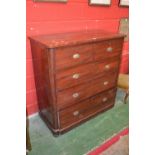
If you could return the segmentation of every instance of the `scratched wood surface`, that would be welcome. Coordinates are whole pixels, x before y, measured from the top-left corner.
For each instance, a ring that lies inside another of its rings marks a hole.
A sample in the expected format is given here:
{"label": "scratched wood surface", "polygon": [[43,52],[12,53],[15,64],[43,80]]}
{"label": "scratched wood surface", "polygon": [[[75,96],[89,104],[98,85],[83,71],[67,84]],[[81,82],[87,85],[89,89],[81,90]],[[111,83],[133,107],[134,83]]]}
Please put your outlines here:
{"label": "scratched wood surface", "polygon": [[31,36],[30,38],[41,43],[49,48],[53,48],[58,47],[79,44],[84,43],[95,42],[101,40],[106,40],[108,39],[121,38],[125,36],[123,34],[113,33],[107,32],[103,30],[84,30],[82,31],[72,32],[62,33],[43,35],[35,36]]}

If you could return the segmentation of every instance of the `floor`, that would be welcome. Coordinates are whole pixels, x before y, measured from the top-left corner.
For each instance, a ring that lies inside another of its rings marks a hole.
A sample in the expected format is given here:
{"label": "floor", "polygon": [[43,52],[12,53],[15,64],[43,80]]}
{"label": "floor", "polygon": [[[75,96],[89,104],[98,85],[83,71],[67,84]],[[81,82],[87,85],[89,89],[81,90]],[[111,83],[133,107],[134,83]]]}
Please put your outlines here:
{"label": "floor", "polygon": [[[31,117],[29,122],[30,126],[29,131],[30,129],[30,136],[32,147],[32,151],[29,152],[29,155],[82,155],[86,154],[95,148],[99,146],[105,142],[106,140],[115,135],[122,130],[127,127],[128,127],[129,104],[123,104],[123,99],[124,93],[122,90],[118,90],[115,104],[114,108],[111,109],[104,113],[99,115],[65,134],[58,137],[54,137],[50,131],[46,126],[39,116]],[[125,137],[121,139],[111,147],[105,151],[100,155],[128,155],[128,144],[127,139],[129,139]]]}
{"label": "floor", "polygon": [[121,137],[119,141],[114,144],[109,148],[100,154],[101,155],[129,155],[129,136],[128,135],[126,136]]}

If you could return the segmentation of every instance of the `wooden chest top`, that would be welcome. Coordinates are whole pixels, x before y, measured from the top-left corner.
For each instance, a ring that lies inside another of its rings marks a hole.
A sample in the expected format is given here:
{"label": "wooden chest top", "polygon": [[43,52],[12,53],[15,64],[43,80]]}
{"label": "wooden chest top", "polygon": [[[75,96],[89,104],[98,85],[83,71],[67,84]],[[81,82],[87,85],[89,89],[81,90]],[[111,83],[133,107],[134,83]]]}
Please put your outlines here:
{"label": "wooden chest top", "polygon": [[117,38],[121,38],[125,36],[123,34],[113,33],[106,32],[102,30],[88,30],[90,31],[86,31],[70,32],[62,33],[52,34],[35,36],[31,36],[30,39],[34,40],[44,45],[48,48],[53,48],[66,46],[82,44],[83,43],[89,43],[104,40],[112,39]]}

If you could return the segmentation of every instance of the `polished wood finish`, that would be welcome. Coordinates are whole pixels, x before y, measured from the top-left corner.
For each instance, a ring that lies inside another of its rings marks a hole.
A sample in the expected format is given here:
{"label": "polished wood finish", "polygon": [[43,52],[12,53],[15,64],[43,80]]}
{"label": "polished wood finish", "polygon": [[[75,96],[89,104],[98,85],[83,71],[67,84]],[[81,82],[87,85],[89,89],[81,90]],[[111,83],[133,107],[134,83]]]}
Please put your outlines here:
{"label": "polished wood finish", "polygon": [[110,91],[99,94],[93,97],[83,101],[73,106],[69,107],[64,110],[60,111],[60,128],[65,128],[70,125],[76,123],[81,120],[85,118],[87,118],[91,115],[93,115],[105,108],[110,106],[113,105],[114,98],[115,96],[116,90],[114,89],[115,90],[110,90]]}
{"label": "polished wood finish", "polygon": [[53,34],[46,35],[32,36],[30,38],[41,44],[48,48],[64,47],[76,45],[80,45],[86,43],[91,43],[95,42],[108,40],[120,38],[124,38],[124,36],[123,34],[111,33],[101,30],[87,30],[89,31],[84,31],[70,32]]}
{"label": "polished wood finish", "polygon": [[117,39],[107,40],[103,42],[98,42],[94,44],[95,53],[94,56],[95,60],[105,59],[108,58],[120,55],[121,54],[122,44],[121,45],[123,38],[119,38],[121,39]]}
{"label": "polished wood finish", "polygon": [[60,92],[58,92],[57,97],[57,105],[59,109],[63,108],[71,104],[77,103],[82,100],[90,97],[107,89],[114,87],[116,85],[115,81],[116,77],[116,74],[109,74],[108,76],[104,76],[98,79],[87,82],[84,84],[76,86]]}
{"label": "polished wood finish", "polygon": [[61,71],[58,71],[56,75],[56,80],[57,90],[61,90],[74,86],[81,84],[85,82],[96,78],[107,74],[112,72],[118,69],[119,67],[119,62],[120,62],[118,58],[114,58],[112,59],[106,60],[99,62],[92,63],[80,65],[76,67],[69,69]]}
{"label": "polished wood finish", "polygon": [[65,68],[70,67],[81,64],[89,62],[92,62],[93,60],[93,50],[92,45],[86,44],[83,45],[67,47],[57,48],[55,51],[56,66],[56,70],[60,69],[64,69]]}
{"label": "polished wood finish", "polygon": [[114,102],[115,98],[118,74],[123,43],[124,35],[118,34],[109,33],[102,31],[97,30],[93,31],[73,32],[68,33],[37,36],[30,37],[31,47],[32,51],[34,68],[36,88],[37,92],[39,109],[40,114],[54,134],[58,134],[63,133],[85,121],[110,108],[114,106]]}

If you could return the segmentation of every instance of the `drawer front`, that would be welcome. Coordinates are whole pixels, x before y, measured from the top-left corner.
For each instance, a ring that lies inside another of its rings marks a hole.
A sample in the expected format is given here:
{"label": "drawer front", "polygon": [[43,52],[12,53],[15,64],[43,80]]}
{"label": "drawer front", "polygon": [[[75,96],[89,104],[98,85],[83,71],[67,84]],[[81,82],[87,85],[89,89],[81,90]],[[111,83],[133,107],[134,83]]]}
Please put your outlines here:
{"label": "drawer front", "polygon": [[60,119],[60,124],[61,128],[66,128],[64,127],[71,126],[73,124],[77,123],[77,122],[87,118],[95,114],[112,105],[114,105],[114,103],[116,88],[115,90],[111,90],[107,92],[99,94],[94,97],[90,99],[88,99],[70,107],[65,109],[65,110],[60,111],[59,115]]}
{"label": "drawer front", "polygon": [[56,70],[67,68],[73,66],[80,64],[86,63],[91,61],[93,60],[93,56],[92,52],[93,52],[92,44],[86,44],[82,45],[69,47],[57,48],[55,51],[56,66]]}
{"label": "drawer front", "polygon": [[117,73],[114,73],[107,76],[104,76],[95,80],[93,80],[89,82],[82,85],[76,86],[63,91],[57,93],[57,103],[58,109],[61,109],[70,105],[78,102],[85,99],[90,97],[107,89],[114,87],[116,84],[116,79]]}
{"label": "drawer front", "polygon": [[82,83],[83,82],[88,80],[91,79],[94,74],[95,68],[96,67],[95,64],[91,63],[89,64],[88,64],[76,67],[62,71],[57,72],[56,77],[56,81],[57,91],[62,90],[66,88],[71,88],[69,87],[75,86]]}
{"label": "drawer front", "polygon": [[96,43],[93,45],[94,49],[94,56],[95,60],[98,60],[107,58],[120,55],[121,53],[122,48],[123,44],[123,39],[115,39],[111,40],[108,40]]}
{"label": "drawer front", "polygon": [[70,69],[62,71],[57,72],[56,77],[56,83],[57,89],[58,91],[75,86],[84,82],[90,80],[99,76],[102,76],[109,73],[110,72],[119,70],[118,69],[120,60],[118,59],[112,59],[110,60],[109,60],[97,63],[92,63],[80,66]]}
{"label": "drawer front", "polygon": [[116,58],[115,59],[111,59],[96,63],[95,70],[94,71],[95,75],[99,75],[97,74],[103,75],[110,74],[108,73],[116,71],[117,72],[119,68],[120,60],[121,59]]}

